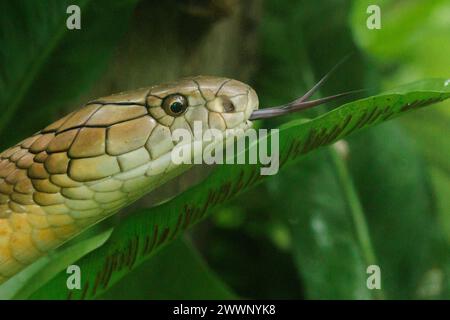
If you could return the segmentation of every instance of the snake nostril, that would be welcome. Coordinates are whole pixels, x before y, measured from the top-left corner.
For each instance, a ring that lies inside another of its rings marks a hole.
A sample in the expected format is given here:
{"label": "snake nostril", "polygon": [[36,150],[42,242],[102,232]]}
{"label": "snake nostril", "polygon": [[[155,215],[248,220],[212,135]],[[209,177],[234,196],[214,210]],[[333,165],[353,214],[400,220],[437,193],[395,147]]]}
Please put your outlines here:
{"label": "snake nostril", "polygon": [[222,97],[222,103],[224,111],[225,112],[231,112],[235,111],[235,107],[232,101],[227,97]]}

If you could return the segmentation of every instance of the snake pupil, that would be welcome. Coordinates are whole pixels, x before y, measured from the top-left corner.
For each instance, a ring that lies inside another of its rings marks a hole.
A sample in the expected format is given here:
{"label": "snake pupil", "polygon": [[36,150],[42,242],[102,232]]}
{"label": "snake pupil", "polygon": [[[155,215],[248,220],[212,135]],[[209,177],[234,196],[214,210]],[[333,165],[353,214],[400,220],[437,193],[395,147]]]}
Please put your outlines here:
{"label": "snake pupil", "polygon": [[183,110],[183,104],[180,102],[175,102],[173,103],[172,103],[170,107],[171,111],[175,114],[181,113]]}

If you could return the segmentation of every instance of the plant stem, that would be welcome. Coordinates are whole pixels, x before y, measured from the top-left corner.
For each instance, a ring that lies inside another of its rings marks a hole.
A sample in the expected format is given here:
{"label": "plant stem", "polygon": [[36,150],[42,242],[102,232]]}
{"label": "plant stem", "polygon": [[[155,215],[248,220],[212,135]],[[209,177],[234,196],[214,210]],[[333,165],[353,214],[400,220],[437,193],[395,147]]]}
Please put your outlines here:
{"label": "plant stem", "polygon": [[[377,265],[377,261],[374,249],[371,240],[369,231],[362,206],[360,202],[352,180],[345,163],[341,156],[332,148],[330,148],[330,152],[332,160],[336,168],[336,172],[338,177],[338,180],[341,184],[342,190],[348,204],[356,235],[359,244],[363,258],[367,266],[372,265]],[[374,298],[379,299],[384,299],[384,294],[381,288],[378,290],[372,290]]]}

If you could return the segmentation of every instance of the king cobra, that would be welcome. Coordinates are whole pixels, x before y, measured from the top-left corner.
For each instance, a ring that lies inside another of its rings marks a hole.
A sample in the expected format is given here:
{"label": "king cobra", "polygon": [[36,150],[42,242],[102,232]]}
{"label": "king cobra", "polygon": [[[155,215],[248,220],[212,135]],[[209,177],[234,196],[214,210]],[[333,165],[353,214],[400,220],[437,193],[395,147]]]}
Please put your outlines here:
{"label": "king cobra", "polygon": [[179,127],[191,130],[194,121],[200,121],[205,128],[214,128],[223,131],[232,128],[248,129],[252,125],[251,120],[271,117],[305,109],[345,95],[349,92],[315,100],[307,101],[326,78],[329,73],[302,97],[286,105],[258,110],[258,96],[250,86],[236,80],[216,77],[199,76],[128,92],[120,93],[92,101],[0,154],[0,284],[36,260],[94,224],[108,217],[186,170],[186,165],[176,165],[170,161],[170,153],[176,144],[171,137],[171,132]]}

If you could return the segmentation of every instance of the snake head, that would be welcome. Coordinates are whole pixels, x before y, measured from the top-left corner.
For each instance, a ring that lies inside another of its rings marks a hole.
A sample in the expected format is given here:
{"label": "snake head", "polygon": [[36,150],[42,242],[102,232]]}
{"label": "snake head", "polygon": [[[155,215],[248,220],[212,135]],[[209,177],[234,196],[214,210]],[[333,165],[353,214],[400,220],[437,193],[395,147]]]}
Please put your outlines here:
{"label": "snake head", "polygon": [[256,92],[248,85],[236,80],[219,77],[203,76],[196,76],[198,77],[187,78],[171,83],[161,85],[151,88],[146,101],[150,115],[160,124],[170,128],[172,131],[179,128],[184,128],[192,131],[195,122],[201,123],[203,129],[217,129],[224,132],[226,129],[243,128],[247,128],[251,126],[249,119],[251,115],[258,107],[258,98]]}

